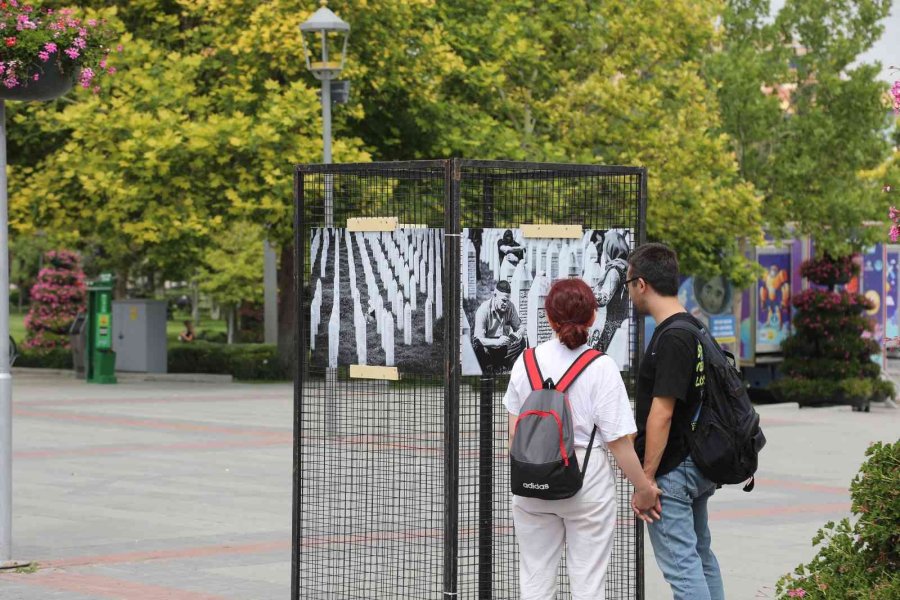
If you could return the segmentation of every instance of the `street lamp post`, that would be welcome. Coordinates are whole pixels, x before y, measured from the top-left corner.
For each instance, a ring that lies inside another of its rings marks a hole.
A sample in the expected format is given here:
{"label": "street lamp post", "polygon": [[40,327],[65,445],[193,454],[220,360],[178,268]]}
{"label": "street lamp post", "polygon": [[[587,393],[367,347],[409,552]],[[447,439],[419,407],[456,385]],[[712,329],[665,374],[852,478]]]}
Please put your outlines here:
{"label": "street lamp post", "polygon": [[[322,0],[320,8],[303,23],[300,28],[306,66],[321,83],[321,96],[323,119],[324,164],[332,163],[331,148],[331,126],[332,84],[343,69],[350,29],[349,24],[341,19],[327,7],[327,0]],[[325,227],[330,228],[334,227],[334,217],[332,176],[327,174],[325,184]]]}

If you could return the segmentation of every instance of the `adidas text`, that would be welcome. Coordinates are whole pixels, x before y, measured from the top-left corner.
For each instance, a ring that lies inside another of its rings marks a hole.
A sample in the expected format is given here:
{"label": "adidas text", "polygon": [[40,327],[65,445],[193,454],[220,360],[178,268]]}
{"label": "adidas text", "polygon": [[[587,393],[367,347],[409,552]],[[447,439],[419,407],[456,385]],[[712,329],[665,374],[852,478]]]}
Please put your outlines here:
{"label": "adidas text", "polygon": [[523,488],[527,489],[542,490],[546,490],[550,488],[549,484],[542,484],[532,483],[528,482],[528,483],[521,484]]}

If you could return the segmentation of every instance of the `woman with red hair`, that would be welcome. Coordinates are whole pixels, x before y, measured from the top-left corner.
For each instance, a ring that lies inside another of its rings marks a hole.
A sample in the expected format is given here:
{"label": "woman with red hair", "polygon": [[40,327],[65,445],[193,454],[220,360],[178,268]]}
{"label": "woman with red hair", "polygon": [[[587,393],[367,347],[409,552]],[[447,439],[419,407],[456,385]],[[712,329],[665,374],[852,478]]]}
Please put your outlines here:
{"label": "woman with red hair", "polygon": [[[520,555],[520,586],[522,600],[550,600],[556,598],[558,564],[564,545],[567,552],[567,565],[573,600],[600,599],[605,598],[605,580],[613,545],[616,516],[615,477],[605,450],[610,449],[620,468],[636,488],[632,503],[639,519],[659,518],[659,490],[644,474],[633,446],[632,435],[637,431],[632,410],[618,367],[610,357],[604,355],[590,363],[565,391],[574,424],[574,443],[578,464],[583,464],[587,447],[593,440],[592,450],[581,488],[573,497],[557,500],[512,496],[512,513]],[[545,302],[547,318],[556,335],[535,348],[535,358],[542,376],[556,382],[589,347],[587,343],[588,331],[595,319],[596,300],[589,286],[582,280],[573,278],[558,281],[552,286]],[[504,403],[510,415],[510,441],[514,437],[517,418],[532,389],[523,356],[519,356],[513,367]]]}

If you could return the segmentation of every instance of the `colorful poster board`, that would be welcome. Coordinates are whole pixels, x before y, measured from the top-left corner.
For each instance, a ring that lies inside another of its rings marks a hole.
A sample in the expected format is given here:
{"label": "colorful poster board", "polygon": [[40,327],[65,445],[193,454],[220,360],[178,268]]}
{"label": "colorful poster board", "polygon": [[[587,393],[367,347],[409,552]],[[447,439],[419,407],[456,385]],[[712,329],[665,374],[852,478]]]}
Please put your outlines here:
{"label": "colorful poster board", "polygon": [[[872,307],[866,311],[866,315],[873,324],[872,338],[881,346],[885,336],[886,311],[885,300],[886,277],[885,262],[885,249],[883,244],[878,244],[868,249],[862,257],[862,287],[861,294],[872,303]],[[873,356],[873,360],[879,364],[883,364],[883,352]]]}
{"label": "colorful poster board", "polygon": [[886,248],[885,289],[884,299],[885,313],[885,337],[892,338],[900,337],[900,312],[898,312],[898,300],[900,300],[900,296],[898,296],[898,268],[900,268],[900,247],[894,246],[889,246]]}
{"label": "colorful poster board", "polygon": [[757,260],[763,271],[763,275],[758,279],[756,287],[755,350],[756,354],[776,353],[781,351],[781,344],[790,332],[791,310],[791,250],[787,248],[766,247],[758,249]]}
{"label": "colorful poster board", "polygon": [[684,278],[679,288],[678,299],[689,313],[706,325],[713,336],[724,348],[732,352],[736,349],[738,336],[737,323],[733,312],[736,291],[730,282],[722,276],[715,276],[710,278],[698,277],[692,277]]}

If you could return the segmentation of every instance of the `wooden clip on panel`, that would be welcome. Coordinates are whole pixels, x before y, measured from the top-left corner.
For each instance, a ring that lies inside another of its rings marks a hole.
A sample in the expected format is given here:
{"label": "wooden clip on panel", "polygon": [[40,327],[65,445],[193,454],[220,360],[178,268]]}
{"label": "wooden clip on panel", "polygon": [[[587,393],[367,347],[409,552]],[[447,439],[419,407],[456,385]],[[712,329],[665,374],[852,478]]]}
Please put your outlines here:
{"label": "wooden clip on panel", "polygon": [[370,232],[393,231],[397,228],[398,222],[398,217],[358,217],[347,219],[347,229],[351,232]]}
{"label": "wooden clip on panel", "polygon": [[583,233],[583,229],[581,225],[565,225],[543,224],[521,224],[520,228],[525,238],[566,238],[577,239],[582,237]]}
{"label": "wooden clip on panel", "polygon": [[400,379],[397,367],[366,365],[355,365],[350,365],[350,378],[372,379],[397,381]]}

